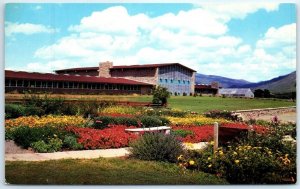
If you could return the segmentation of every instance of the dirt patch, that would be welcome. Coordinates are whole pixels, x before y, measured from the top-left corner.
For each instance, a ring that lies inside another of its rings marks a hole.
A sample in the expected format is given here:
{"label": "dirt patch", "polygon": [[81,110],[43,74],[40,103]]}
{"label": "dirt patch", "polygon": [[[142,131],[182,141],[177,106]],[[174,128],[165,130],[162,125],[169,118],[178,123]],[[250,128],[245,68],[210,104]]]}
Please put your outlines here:
{"label": "dirt patch", "polygon": [[276,115],[276,114],[272,115],[264,115],[257,117],[257,119],[269,121],[273,120],[272,119],[275,115],[277,116],[280,122],[284,122],[284,123],[288,122],[292,122],[296,123],[297,119],[297,115],[296,112],[286,112],[288,113],[284,113]]}
{"label": "dirt patch", "polygon": [[29,150],[21,148],[21,147],[16,145],[14,141],[10,140],[6,140],[5,143],[5,154],[17,154],[30,153],[34,153],[33,150]]}

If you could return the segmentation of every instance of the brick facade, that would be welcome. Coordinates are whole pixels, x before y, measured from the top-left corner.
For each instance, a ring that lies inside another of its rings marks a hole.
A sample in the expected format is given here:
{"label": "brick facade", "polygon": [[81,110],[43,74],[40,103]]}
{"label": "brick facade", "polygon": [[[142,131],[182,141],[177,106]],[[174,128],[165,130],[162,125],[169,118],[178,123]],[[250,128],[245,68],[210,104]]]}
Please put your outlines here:
{"label": "brick facade", "polygon": [[111,75],[111,77],[119,77],[140,82],[148,83],[150,84],[157,85],[157,82],[158,68],[147,68],[139,69],[133,68],[135,69],[111,69],[110,73]]}
{"label": "brick facade", "polygon": [[109,78],[107,77],[112,77],[110,73],[110,68],[114,67],[113,66],[113,63],[108,61],[104,62],[100,62],[99,65],[99,71],[98,69],[99,73],[99,77],[105,77]]}

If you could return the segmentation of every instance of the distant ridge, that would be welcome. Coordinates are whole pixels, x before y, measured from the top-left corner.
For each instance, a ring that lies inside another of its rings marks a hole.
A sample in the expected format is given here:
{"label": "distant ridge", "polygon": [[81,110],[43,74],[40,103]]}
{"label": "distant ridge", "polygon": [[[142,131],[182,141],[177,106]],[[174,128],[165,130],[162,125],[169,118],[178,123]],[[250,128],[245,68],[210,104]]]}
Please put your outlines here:
{"label": "distant ridge", "polygon": [[254,90],[257,89],[267,89],[271,91],[269,92],[276,93],[283,93],[296,92],[296,71],[294,71],[289,74],[277,77],[270,80],[258,82],[258,83],[247,84],[239,87],[246,88],[250,88]]}
{"label": "distant ridge", "polygon": [[253,92],[256,89],[266,89],[270,90],[271,93],[286,93],[295,92],[296,90],[296,71],[294,71],[289,74],[280,76],[266,81],[262,81],[260,82],[254,83],[241,79],[240,80],[223,77],[222,76],[210,75],[201,74],[197,73],[196,76],[196,84],[210,84],[215,81],[219,83],[221,87],[226,88],[251,88]]}
{"label": "distant ridge", "polygon": [[237,87],[248,84],[252,84],[251,82],[244,80],[240,79],[242,80],[233,79],[225,77],[213,75],[208,75],[197,73],[196,76],[196,84],[210,84],[215,81],[219,83],[221,87],[226,88],[233,87]]}

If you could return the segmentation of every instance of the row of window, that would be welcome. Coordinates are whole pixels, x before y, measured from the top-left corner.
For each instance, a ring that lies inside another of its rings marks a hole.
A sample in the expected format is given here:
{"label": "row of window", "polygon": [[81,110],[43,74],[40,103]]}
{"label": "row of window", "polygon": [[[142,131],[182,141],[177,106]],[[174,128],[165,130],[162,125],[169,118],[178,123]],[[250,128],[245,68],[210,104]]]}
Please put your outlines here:
{"label": "row of window", "polygon": [[161,83],[171,83],[172,84],[176,82],[177,80],[177,84],[190,84],[190,81],[188,80],[180,80],[166,79],[162,79],[161,77],[160,82]]}
{"label": "row of window", "polygon": [[136,85],[129,85],[111,84],[93,83],[89,83],[69,82],[65,82],[45,81],[38,81],[18,80],[5,80],[5,86],[8,87],[17,87],[46,88],[55,88],[76,89],[89,89],[110,90],[123,90],[136,91],[141,90],[141,87]]}

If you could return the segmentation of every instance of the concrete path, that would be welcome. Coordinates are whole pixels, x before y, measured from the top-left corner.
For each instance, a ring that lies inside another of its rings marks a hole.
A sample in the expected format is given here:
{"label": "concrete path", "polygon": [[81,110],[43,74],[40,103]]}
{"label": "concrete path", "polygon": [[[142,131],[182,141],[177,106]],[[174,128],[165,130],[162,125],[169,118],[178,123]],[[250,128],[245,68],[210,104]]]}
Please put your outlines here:
{"label": "concrete path", "polygon": [[89,159],[103,157],[109,158],[110,157],[120,157],[124,156],[129,155],[129,151],[128,148],[121,148],[117,149],[108,149],[92,150],[72,151],[57,152],[51,153],[32,153],[12,154],[5,154],[5,161],[44,161],[48,160],[67,159]]}
{"label": "concrete path", "polygon": [[[129,148],[119,148],[117,149],[106,149],[92,150],[70,151],[59,152],[49,153],[13,153],[5,154],[5,161],[45,161],[49,160],[68,159],[90,159],[102,157],[108,158],[113,157],[121,157],[130,155]],[[207,142],[202,142],[200,143],[191,144],[191,143],[185,145],[186,148],[195,150],[204,148],[207,146]]]}

